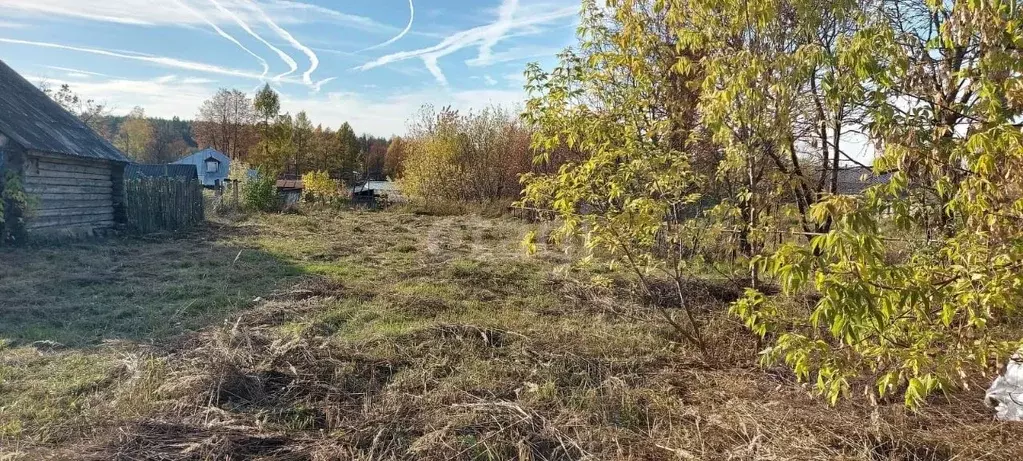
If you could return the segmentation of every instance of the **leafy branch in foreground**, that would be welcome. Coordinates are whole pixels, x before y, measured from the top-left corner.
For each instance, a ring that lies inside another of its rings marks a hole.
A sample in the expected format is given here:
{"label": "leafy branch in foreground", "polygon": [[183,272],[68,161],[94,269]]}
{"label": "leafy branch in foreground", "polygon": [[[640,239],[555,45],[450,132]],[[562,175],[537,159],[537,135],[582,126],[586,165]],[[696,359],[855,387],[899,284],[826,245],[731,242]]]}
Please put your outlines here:
{"label": "leafy branch in foreground", "polygon": [[[926,0],[841,1],[791,0],[612,0],[603,6],[584,1],[578,51],[560,54],[560,65],[548,74],[535,65],[527,70],[529,99],[524,117],[532,129],[541,164],[552,151],[568,148],[581,154],[554,172],[525,176],[524,205],[553,210],[562,223],[554,237],[581,239],[597,259],[630,268],[648,290],[652,273],[683,281],[692,263],[684,251],[663,251],[687,241],[696,201],[709,196],[721,212],[700,216],[736,230],[739,253],[752,258],[750,281],[773,276],[784,288],[779,296],[751,290],[731,308],[753,331],[774,343],[763,355],[766,363],[785,362],[833,403],[859,385],[871,396],[900,395],[908,406],[920,405],[932,393],[965,386],[1020,345],[1018,307],[1023,297],[1023,182],[1023,55],[1023,11],[1012,2],[938,2]],[[888,179],[860,194],[844,195],[839,181],[840,163],[856,162],[849,150],[855,144],[874,148],[874,174]],[[692,343],[703,343],[696,320],[679,322],[669,311],[665,319]],[[763,236],[788,232],[799,237],[771,243]]]}
{"label": "leafy branch in foreground", "polygon": [[[1023,232],[1018,224],[1023,220],[1023,138],[1017,122],[1023,114],[1023,60],[1017,44],[1023,40],[1021,12],[1006,2],[931,2],[893,1],[862,8],[862,30],[850,38],[840,59],[849,65],[865,98],[870,140],[880,151],[874,170],[892,172],[890,183],[873,187],[861,198],[835,195],[812,207],[813,221],[835,223],[830,231],[803,245],[789,244],[757,263],[780,279],[786,295],[812,290],[821,296],[809,312],[787,308],[784,299],[772,299],[752,291],[732,308],[757,333],[777,338],[764,357],[767,362],[785,361],[801,379],[814,379],[818,390],[833,402],[850,391],[859,378],[868,378],[867,391],[882,396],[901,392],[907,406],[920,405],[930,393],[971,385],[970,379],[994,367],[1020,345],[1018,313],[1023,294]],[[908,245],[883,235],[919,236],[920,244]]]}
{"label": "leafy branch in foreground", "polygon": [[[630,5],[612,17],[590,0],[584,6],[580,36],[582,41],[579,52],[567,51],[560,55],[560,66],[549,74],[534,65],[527,72],[527,89],[531,95],[523,118],[534,131],[534,146],[539,152],[535,163],[547,163],[551,152],[565,148],[581,153],[553,173],[525,175],[523,205],[552,210],[562,221],[553,238],[562,242],[581,237],[591,256],[612,266],[622,265],[634,274],[647,297],[654,296],[654,277],[668,277],[677,293],[682,317],[662,306],[652,306],[685,341],[696,346],[707,357],[707,345],[698,321],[682,290],[690,273],[689,253],[680,250],[691,241],[691,228],[684,223],[684,211],[700,198],[696,188],[701,179],[691,166],[688,148],[699,148],[691,118],[696,100],[684,76],[671,69],[680,57],[662,15],[648,5]],[[663,87],[658,80],[667,74],[679,79],[674,86]]]}

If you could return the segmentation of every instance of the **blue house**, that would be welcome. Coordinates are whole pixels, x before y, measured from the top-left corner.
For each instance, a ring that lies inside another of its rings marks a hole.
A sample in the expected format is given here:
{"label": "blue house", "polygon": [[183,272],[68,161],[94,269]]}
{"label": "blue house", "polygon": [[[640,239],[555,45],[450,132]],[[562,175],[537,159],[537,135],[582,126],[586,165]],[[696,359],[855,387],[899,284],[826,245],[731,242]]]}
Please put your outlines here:
{"label": "blue house", "polygon": [[230,158],[224,154],[212,148],[207,148],[172,163],[177,164],[191,165],[195,166],[200,182],[207,187],[214,187],[223,186],[229,177],[230,165]]}

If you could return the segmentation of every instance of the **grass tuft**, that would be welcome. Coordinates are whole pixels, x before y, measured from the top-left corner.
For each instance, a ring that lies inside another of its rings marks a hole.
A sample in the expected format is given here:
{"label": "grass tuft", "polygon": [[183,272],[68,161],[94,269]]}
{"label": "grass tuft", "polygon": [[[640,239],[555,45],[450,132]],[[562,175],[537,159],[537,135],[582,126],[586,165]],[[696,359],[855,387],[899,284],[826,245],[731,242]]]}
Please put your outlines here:
{"label": "grass tuft", "polygon": [[[239,217],[177,240],[127,240],[1,251],[0,288],[0,459],[351,459],[355,460],[546,459],[782,459],[923,460],[1023,458],[1019,427],[992,422],[977,388],[954,395],[911,414],[896,403],[851,400],[832,408],[813,398],[786,373],[756,367],[758,344],[725,310],[739,289],[709,278],[693,283],[689,298],[704,322],[715,357],[707,363],[642,306],[652,300],[672,309],[670,297],[641,300],[628,276],[595,268],[576,268],[569,254],[545,250],[527,257],[517,244],[527,225],[507,218],[431,216],[400,212],[325,212]],[[609,283],[593,284],[596,274]]]}

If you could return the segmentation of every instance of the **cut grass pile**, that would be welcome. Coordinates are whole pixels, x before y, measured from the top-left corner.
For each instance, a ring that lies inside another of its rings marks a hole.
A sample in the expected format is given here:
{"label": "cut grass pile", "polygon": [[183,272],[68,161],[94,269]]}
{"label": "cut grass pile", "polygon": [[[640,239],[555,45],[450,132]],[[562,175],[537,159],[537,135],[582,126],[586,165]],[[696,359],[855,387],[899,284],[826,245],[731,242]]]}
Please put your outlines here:
{"label": "cut grass pile", "polygon": [[546,249],[528,258],[517,245],[527,225],[512,220],[363,212],[355,213],[260,216],[235,224],[216,224],[185,238],[155,241],[131,240],[0,251],[0,336],[8,341],[0,351],[0,459],[362,459],[843,459],[872,460],[1023,459],[1023,429],[991,421],[978,388],[934,400],[917,414],[894,403],[871,405],[859,398],[832,408],[813,398],[783,370],[756,367],[757,343],[723,312],[733,288],[710,281],[693,286],[691,296],[707,326],[715,359],[708,364],[624,290],[591,287],[588,273],[571,267],[571,256]]}

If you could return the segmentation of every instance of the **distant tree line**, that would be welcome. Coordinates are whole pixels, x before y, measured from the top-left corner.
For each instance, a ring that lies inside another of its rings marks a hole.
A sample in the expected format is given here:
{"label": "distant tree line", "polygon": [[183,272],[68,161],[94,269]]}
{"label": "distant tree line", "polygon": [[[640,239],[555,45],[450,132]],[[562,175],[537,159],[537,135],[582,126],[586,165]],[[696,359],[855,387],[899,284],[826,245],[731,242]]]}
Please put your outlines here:
{"label": "distant tree line", "polygon": [[112,116],[108,107],[93,100],[84,99],[74,92],[69,85],[65,84],[55,89],[43,84],[42,90],[68,111],[76,115],[91,128],[139,163],[168,163],[178,159],[197,148],[197,144],[192,133],[192,122],[175,117],[171,119],[147,117],[143,108],[136,107],[126,116]]}
{"label": "distant tree line", "polygon": [[304,111],[293,115],[281,111],[279,96],[268,84],[251,97],[242,91],[234,89],[220,89],[200,106],[195,120],[153,118],[146,115],[144,108],[136,107],[126,116],[113,116],[107,106],[79,96],[66,84],[55,89],[43,84],[42,88],[49,96],[137,162],[156,164],[173,162],[197,150],[210,147],[222,152],[232,158],[280,175],[298,177],[308,172],[323,171],[333,178],[350,182],[368,179],[383,179],[396,174],[401,161],[387,160],[390,140],[365,134],[358,135],[347,121],[336,130],[312,122]]}
{"label": "distant tree line", "polygon": [[343,122],[337,130],[313,123],[304,110],[294,115],[281,111],[279,95],[267,84],[251,98],[239,90],[222,89],[202,104],[193,126],[197,145],[212,147],[235,159],[241,159],[253,165],[288,176],[297,177],[309,172],[320,171],[327,172],[330,177],[351,182],[366,179],[383,179],[391,173],[384,167],[389,140],[367,135],[358,136],[348,122]]}

